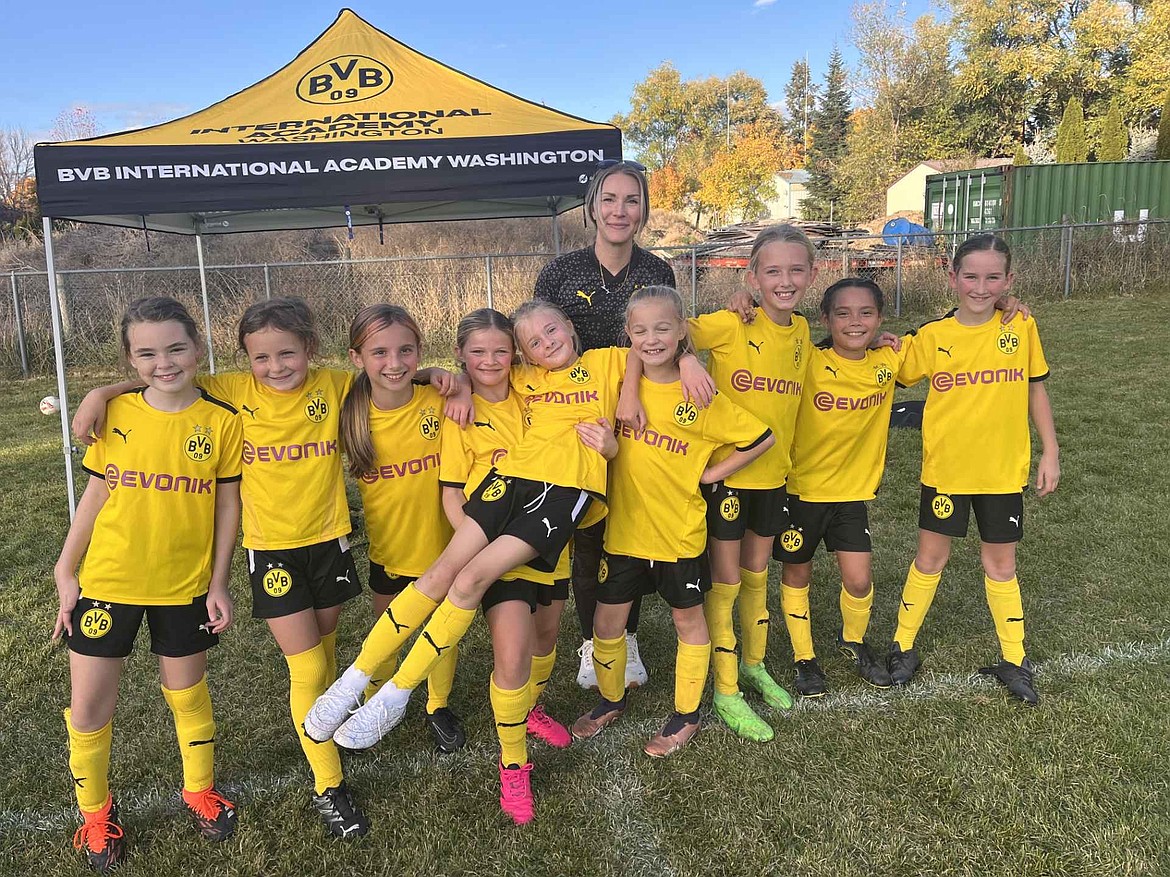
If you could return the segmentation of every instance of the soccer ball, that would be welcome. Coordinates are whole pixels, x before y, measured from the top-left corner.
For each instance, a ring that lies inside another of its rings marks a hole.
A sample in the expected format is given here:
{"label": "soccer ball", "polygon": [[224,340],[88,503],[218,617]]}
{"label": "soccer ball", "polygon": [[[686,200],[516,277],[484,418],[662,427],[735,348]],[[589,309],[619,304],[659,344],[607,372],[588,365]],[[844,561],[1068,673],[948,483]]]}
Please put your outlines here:
{"label": "soccer ball", "polygon": [[46,396],[39,402],[39,409],[45,416],[50,416],[60,411],[60,400],[55,396]]}

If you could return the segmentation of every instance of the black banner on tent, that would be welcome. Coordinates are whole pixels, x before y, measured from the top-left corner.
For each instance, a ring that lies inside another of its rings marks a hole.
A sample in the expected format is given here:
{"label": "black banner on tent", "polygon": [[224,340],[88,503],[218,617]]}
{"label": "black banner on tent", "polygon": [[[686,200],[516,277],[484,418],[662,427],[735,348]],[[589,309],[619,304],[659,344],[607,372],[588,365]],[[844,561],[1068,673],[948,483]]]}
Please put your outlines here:
{"label": "black banner on tent", "polygon": [[568,196],[581,197],[586,180],[602,159],[621,157],[620,133],[615,129],[423,141],[362,143],[350,141],[253,145],[128,147],[108,146],[41,147],[35,151],[38,196],[43,215],[53,217],[105,214],[142,214],[307,207],[323,204],[374,204],[384,202]]}

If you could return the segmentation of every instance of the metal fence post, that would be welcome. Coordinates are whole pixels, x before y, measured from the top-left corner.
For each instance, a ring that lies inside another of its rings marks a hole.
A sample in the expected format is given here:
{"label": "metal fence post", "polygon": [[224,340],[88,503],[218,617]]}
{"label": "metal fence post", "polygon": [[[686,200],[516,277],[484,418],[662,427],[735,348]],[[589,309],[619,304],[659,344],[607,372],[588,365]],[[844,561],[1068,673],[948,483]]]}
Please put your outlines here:
{"label": "metal fence post", "polygon": [[902,271],[903,263],[902,237],[898,236],[896,246],[896,273],[895,296],[895,316],[901,317],[902,307],[903,279]]}
{"label": "metal fence post", "polygon": [[265,296],[266,300],[271,300],[270,266],[266,263],[263,266],[263,272],[265,292]]}
{"label": "metal fence post", "polygon": [[22,376],[27,379],[30,375],[22,312],[19,298],[17,282],[15,272],[10,272],[10,280],[13,300],[15,324],[22,369]]}
{"label": "metal fence post", "polygon": [[493,259],[491,255],[485,256],[485,264],[487,291],[487,308],[494,308],[493,271]]}
{"label": "metal fence post", "polygon": [[1072,254],[1075,228],[1068,224],[1064,230],[1066,237],[1064,249],[1064,291],[1063,295],[1065,300],[1069,299],[1071,290]]}
{"label": "metal fence post", "polygon": [[698,316],[697,307],[697,247],[691,246],[691,281],[692,303],[691,310],[692,316]]}

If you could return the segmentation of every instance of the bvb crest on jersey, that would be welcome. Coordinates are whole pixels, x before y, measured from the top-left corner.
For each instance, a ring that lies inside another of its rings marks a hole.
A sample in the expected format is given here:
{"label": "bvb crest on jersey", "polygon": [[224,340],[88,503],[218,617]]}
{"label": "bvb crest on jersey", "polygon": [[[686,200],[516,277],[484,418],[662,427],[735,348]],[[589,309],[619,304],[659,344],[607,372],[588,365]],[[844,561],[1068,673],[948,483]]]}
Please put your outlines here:
{"label": "bvb crest on jersey", "polygon": [[875,368],[875,379],[879,388],[885,388],[894,378],[893,372],[887,365],[880,365]]}
{"label": "bvb crest on jersey", "polygon": [[590,373],[583,365],[578,364],[570,370],[569,376],[572,381],[579,384],[587,383],[590,379]]}
{"label": "bvb crest on jersey", "polygon": [[262,580],[262,585],[266,593],[273,597],[281,597],[288,593],[292,585],[292,577],[288,570],[278,566],[268,570]]}
{"label": "bvb crest on jersey", "polygon": [[949,518],[954,512],[954,504],[951,498],[945,495],[936,495],[932,501],[931,506],[932,511],[936,518],[941,520]]}
{"label": "bvb crest on jersey", "polygon": [[428,440],[433,440],[438,438],[440,434],[440,419],[436,414],[435,409],[431,407],[426,407],[420,413],[420,417],[419,430],[421,435]]}
{"label": "bvb crest on jersey", "polygon": [[315,423],[320,423],[328,416],[329,410],[329,405],[322,390],[315,390],[309,393],[309,397],[305,407],[305,412],[308,419]]}
{"label": "bvb crest on jersey", "polygon": [[486,502],[493,502],[498,500],[503,497],[507,489],[507,482],[502,478],[498,477],[493,479],[481,493],[481,499]]}
{"label": "bvb crest on jersey", "polygon": [[801,366],[803,355],[803,339],[799,338],[796,341],[794,348],[793,359],[794,367],[799,370]]}
{"label": "bvb crest on jersey", "polygon": [[192,434],[184,440],[184,450],[187,457],[196,462],[203,462],[210,458],[214,449],[210,427],[195,426]]}
{"label": "bvb crest on jersey", "polygon": [[789,527],[780,537],[781,545],[784,550],[791,553],[799,550],[803,544],[803,535],[798,528]]}
{"label": "bvb crest on jersey", "polygon": [[82,634],[88,638],[97,639],[107,634],[112,628],[113,619],[108,611],[95,605],[94,607],[86,611],[81,617],[79,625]]}
{"label": "bvb crest on jersey", "polygon": [[740,512],[740,502],[738,496],[733,495],[725,498],[721,501],[719,508],[721,517],[726,521],[731,522],[738,519]]}
{"label": "bvb crest on jersey", "polygon": [[1009,327],[1002,327],[998,335],[996,343],[999,351],[1006,355],[1014,355],[1020,347],[1021,342],[1019,336]]}
{"label": "bvb crest on jersey", "polygon": [[674,408],[673,417],[675,422],[681,426],[690,426],[696,422],[698,415],[698,411],[696,406],[692,403],[688,401],[682,401]]}
{"label": "bvb crest on jersey", "polygon": [[603,583],[607,581],[609,572],[607,559],[604,555],[600,561],[598,576],[598,582]]}

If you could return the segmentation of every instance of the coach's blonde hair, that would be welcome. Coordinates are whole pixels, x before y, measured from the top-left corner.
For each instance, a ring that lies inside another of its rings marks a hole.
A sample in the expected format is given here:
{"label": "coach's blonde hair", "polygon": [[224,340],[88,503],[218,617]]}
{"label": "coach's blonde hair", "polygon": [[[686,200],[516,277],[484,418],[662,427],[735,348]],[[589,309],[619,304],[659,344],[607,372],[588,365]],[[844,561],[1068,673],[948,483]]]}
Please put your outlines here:
{"label": "coach's blonde hair", "polygon": [[[347,456],[349,472],[356,478],[373,470],[375,466],[375,453],[371,436],[369,411],[372,391],[369,378],[363,369],[357,375],[350,391],[343,402],[340,418],[339,439]],[[353,319],[350,329],[350,350],[360,353],[362,346],[373,333],[392,325],[403,325],[413,334],[421,354],[423,340],[417,323],[403,307],[387,304],[375,304],[363,308]]]}

